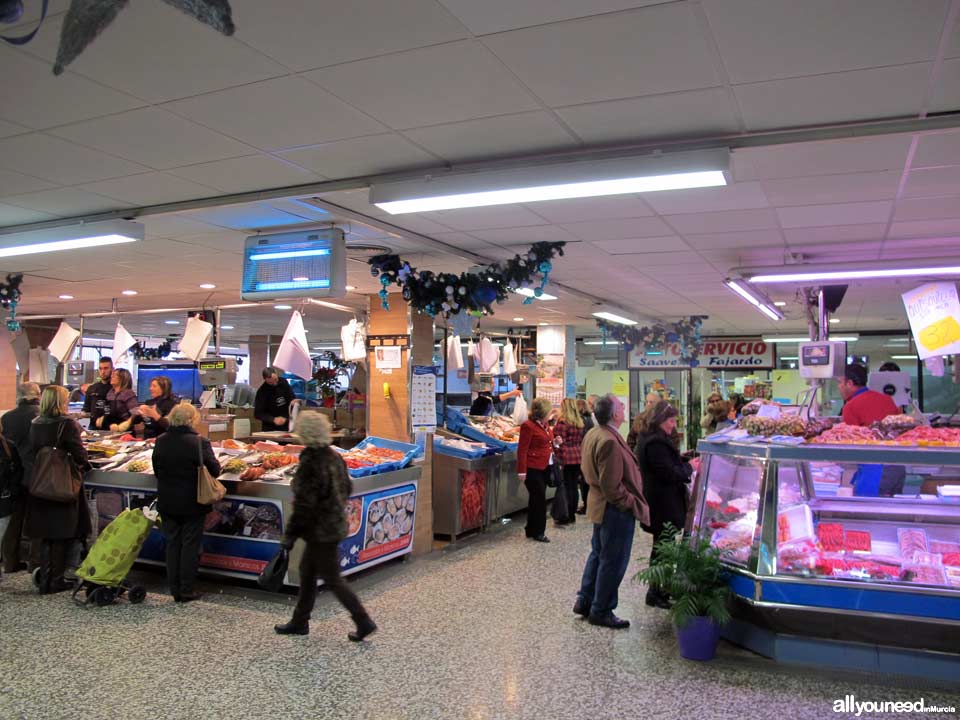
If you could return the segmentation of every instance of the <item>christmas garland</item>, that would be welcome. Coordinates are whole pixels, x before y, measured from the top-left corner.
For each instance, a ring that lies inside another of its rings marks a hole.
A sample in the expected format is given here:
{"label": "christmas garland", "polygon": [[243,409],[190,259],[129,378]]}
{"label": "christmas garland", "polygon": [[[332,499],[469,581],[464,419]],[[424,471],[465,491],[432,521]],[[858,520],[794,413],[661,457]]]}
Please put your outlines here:
{"label": "christmas garland", "polygon": [[680,347],[680,359],[687,365],[694,368],[699,365],[698,359],[701,349],[701,341],[700,332],[705,316],[692,316],[674,323],[656,323],[651,326],[639,327],[610,323],[604,320],[597,320],[597,326],[602,330],[604,343],[609,335],[617,342],[623,344],[628,353],[637,347],[646,352],[664,352],[666,344],[678,343]]}
{"label": "christmas garland", "polygon": [[563,255],[564,242],[540,242],[533,244],[525,256],[517,255],[504,263],[493,263],[475,272],[457,274],[451,273],[437,273],[427,270],[419,271],[395,254],[378,255],[369,260],[372,276],[380,278],[382,288],[379,294],[383,308],[389,310],[387,287],[393,284],[401,286],[403,298],[414,308],[431,316],[449,317],[465,311],[478,317],[494,314],[492,304],[505,302],[513,290],[532,287],[533,295],[524,299],[523,304],[529,304],[542,295],[548,283],[554,257]]}
{"label": "christmas garland", "polygon": [[20,324],[16,319],[16,308],[18,303],[22,296],[20,286],[23,280],[23,274],[7,274],[6,278],[6,282],[0,282],[0,305],[4,309],[10,309],[10,316],[6,323],[7,329],[11,332],[16,332],[20,330]]}

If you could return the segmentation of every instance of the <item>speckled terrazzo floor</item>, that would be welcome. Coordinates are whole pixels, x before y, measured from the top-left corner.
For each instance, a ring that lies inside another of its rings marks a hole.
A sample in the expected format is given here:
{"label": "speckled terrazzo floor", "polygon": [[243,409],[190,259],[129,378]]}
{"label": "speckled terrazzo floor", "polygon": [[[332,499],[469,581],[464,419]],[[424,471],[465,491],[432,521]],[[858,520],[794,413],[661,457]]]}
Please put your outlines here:
{"label": "speckled terrazzo floor", "polygon": [[[725,643],[714,663],[692,663],[679,659],[665,613],[645,607],[642,587],[624,583],[619,614],[634,621],[628,632],[593,627],[571,614],[571,606],[589,542],[589,526],[548,530],[553,542],[547,545],[525,541],[520,520],[430,557],[375,568],[353,583],[382,630],[361,646],[346,641],[351,622],[331,596],[321,593],[308,638],[276,637],[271,626],[286,619],[293,600],[234,586],[219,595],[217,582],[205,582],[203,589],[214,594],[186,606],[154,593],[142,606],[123,604],[101,609],[74,607],[66,595],[36,596],[25,572],[6,577],[0,585],[0,720],[78,718],[232,719],[237,718],[679,718],[842,718],[831,711],[833,701],[853,691],[860,699],[941,701],[960,706],[960,696],[884,679],[787,669]],[[650,551],[647,536],[638,533],[633,556],[642,558]],[[145,581],[159,591],[161,576],[145,573]]]}

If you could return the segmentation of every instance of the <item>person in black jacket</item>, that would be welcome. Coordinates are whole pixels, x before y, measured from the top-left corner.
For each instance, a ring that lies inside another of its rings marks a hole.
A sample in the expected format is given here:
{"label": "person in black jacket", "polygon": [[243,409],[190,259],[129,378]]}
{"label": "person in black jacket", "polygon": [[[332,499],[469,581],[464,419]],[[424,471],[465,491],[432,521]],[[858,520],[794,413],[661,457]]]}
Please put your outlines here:
{"label": "person in black jacket", "polygon": [[90,427],[95,428],[98,419],[108,413],[107,395],[111,389],[111,376],[113,372],[113,363],[111,357],[100,357],[99,366],[99,381],[85,386],[81,386],[84,396],[83,412],[90,417]]}
{"label": "person in black jacket", "polygon": [[315,603],[317,576],[350,613],[357,629],[347,635],[351,641],[359,642],[378,629],[357,597],[344,581],[339,571],[338,545],[347,534],[346,505],[353,488],[346,466],[337,452],[330,448],[330,421],[315,411],[305,410],[297,416],[295,432],[306,447],[301,454],[298,468],[291,485],[293,493],[293,511],[286,528],[283,546],[290,550],[298,537],[306,543],[300,563],[299,594],[292,618],[288,623],[275,625],[275,632],[286,635],[308,635],[309,619]]}
{"label": "person in black jacket", "polygon": [[[40,593],[55,593],[70,589],[71,585],[64,577],[68,553],[72,543],[89,535],[91,530],[90,514],[82,487],[77,498],[71,502],[55,502],[29,496],[27,501],[25,531],[28,537],[42,541],[44,556],[37,582]],[[30,431],[30,463],[34,461],[42,448],[55,446],[65,450],[83,474],[91,468],[87,455],[81,440],[81,427],[67,416],[69,392],[64,387],[51,385],[44,389],[40,399],[39,416],[32,421]]]}
{"label": "person in black jacket", "polygon": [[[664,536],[664,527],[668,522],[680,531],[684,528],[687,511],[687,489],[692,473],[692,466],[682,458],[672,438],[677,422],[677,410],[666,401],[661,400],[651,409],[647,411],[647,427],[638,438],[636,452],[643,479],[643,493],[648,502],[650,511],[651,529],[655,544]],[[668,608],[670,603],[668,595],[652,588],[647,591],[646,605]],[[656,557],[655,546],[650,559],[652,564]]]}
{"label": "person in black jacket", "polygon": [[166,541],[166,556],[167,576],[171,594],[176,602],[189,602],[200,598],[194,587],[198,567],[205,516],[212,507],[196,503],[198,474],[201,462],[214,477],[220,476],[221,468],[208,439],[199,436],[195,429],[200,421],[200,414],[192,405],[184,403],[176,406],[168,416],[169,430],[156,440],[152,456],[152,462],[158,490],[157,508],[162,520],[161,525]]}
{"label": "person in black jacket", "polygon": [[[2,431],[22,471],[19,492],[15,492],[13,498],[13,507],[6,530],[2,535],[0,550],[2,556],[3,572],[12,573],[21,569],[20,541],[22,536],[26,505],[26,484],[32,471],[29,439],[31,423],[39,414],[40,388],[37,383],[27,382],[22,384],[17,388],[20,399],[16,408],[4,414],[2,418]],[[38,563],[40,559],[39,553],[32,552],[33,559]]]}
{"label": "person in black jacket", "polygon": [[267,367],[262,370],[263,383],[256,392],[254,408],[255,417],[262,422],[263,431],[284,431],[288,430],[290,406],[295,398],[293,391],[289,384],[281,375],[281,371],[274,367]]}
{"label": "person in black jacket", "polygon": [[139,414],[135,427],[144,439],[155,438],[166,432],[169,426],[168,415],[179,402],[179,398],[172,393],[172,384],[169,377],[160,375],[151,380],[149,388],[151,398],[139,407]]}

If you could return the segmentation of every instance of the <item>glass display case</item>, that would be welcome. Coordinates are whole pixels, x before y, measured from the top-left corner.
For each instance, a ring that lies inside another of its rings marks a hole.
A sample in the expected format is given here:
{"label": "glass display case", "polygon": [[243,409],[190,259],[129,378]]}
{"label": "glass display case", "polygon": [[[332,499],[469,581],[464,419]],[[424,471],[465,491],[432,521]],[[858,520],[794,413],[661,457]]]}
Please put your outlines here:
{"label": "glass display case", "polygon": [[700,441],[702,465],[693,493],[687,529],[725,551],[738,616],[771,631],[956,653],[960,643],[960,498],[955,493],[960,482],[960,450],[932,448],[719,443]]}

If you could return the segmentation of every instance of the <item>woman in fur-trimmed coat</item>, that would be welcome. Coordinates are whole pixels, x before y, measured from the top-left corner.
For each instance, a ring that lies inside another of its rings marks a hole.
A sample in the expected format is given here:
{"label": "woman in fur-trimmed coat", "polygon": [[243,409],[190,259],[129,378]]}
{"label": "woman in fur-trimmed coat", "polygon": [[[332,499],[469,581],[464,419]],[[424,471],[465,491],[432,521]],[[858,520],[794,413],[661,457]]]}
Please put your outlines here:
{"label": "woman in fur-trimmed coat", "polygon": [[306,447],[300,456],[300,463],[291,485],[293,493],[293,511],[286,528],[283,544],[289,551],[298,537],[306,543],[300,565],[300,581],[298,599],[290,622],[274,626],[278,634],[306,635],[309,631],[309,619],[315,603],[317,577],[321,579],[350,613],[356,625],[356,630],[347,634],[350,641],[359,642],[378,628],[341,575],[338,563],[338,545],[347,533],[345,506],[353,489],[345,463],[330,446],[330,422],[325,416],[313,411],[303,411],[298,415],[294,431]]}

